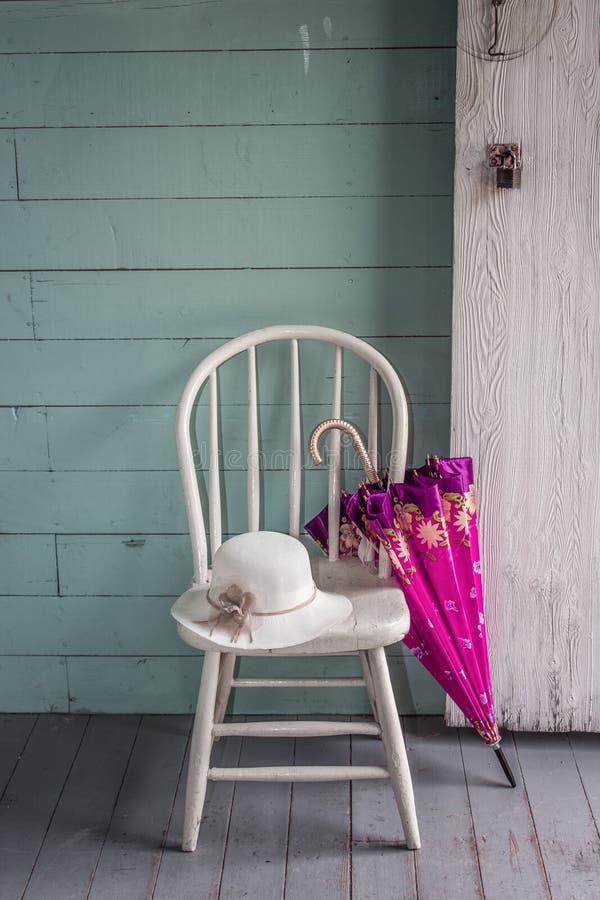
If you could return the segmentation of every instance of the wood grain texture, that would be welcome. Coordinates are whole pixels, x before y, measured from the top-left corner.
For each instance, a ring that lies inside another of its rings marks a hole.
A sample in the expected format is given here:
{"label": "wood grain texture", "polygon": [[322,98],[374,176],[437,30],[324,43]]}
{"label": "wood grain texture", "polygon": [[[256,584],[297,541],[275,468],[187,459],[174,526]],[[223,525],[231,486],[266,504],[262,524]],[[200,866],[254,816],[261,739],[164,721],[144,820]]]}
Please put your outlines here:
{"label": "wood grain texture", "polygon": [[[329,0],[325,10],[319,0],[304,0],[300,12],[294,5],[273,0],[260,0],[260,16],[255,5],[239,0],[216,3],[165,4],[162,0],[134,0],[104,9],[92,1],[55,4],[50,12],[30,3],[6,2],[1,6],[0,52],[122,51],[278,48],[302,49],[306,40],[313,47],[327,48],[359,46],[377,47],[454,45],[456,12],[451,4],[439,4],[438,0],[424,0],[407,15],[395,0]],[[302,37],[299,29],[300,23],[304,23],[306,38]]]}
{"label": "wood grain texture", "polygon": [[0,112],[0,125],[27,127],[189,125],[288,124],[449,122],[454,80],[454,51],[450,49],[428,49],[428,67],[423,71],[421,50],[361,50],[311,53],[309,72],[305,73],[303,51],[181,54],[114,54],[107,67],[105,54],[0,55],[0,78],[4,87],[4,102]]}
{"label": "wood grain texture", "polygon": [[[600,495],[593,462],[597,454],[600,401],[596,387],[600,363],[598,171],[600,76],[597,63],[598,21],[595,0],[558,4],[552,20],[551,3],[513,6],[510,30],[502,37],[509,51],[527,49],[526,55],[495,62],[459,50],[457,81],[457,157],[455,177],[455,234],[452,450],[473,456],[480,490],[484,572],[497,711],[501,722],[512,729],[589,730],[600,729],[600,697],[597,688],[600,583],[596,549]],[[497,191],[486,165],[486,143],[505,140],[522,142],[524,156],[521,191]],[[489,45],[489,20],[473,14],[474,2],[459,2],[459,46],[478,52]],[[554,150],[558,136],[571,165],[562,174],[557,171]],[[450,722],[462,721],[456,710],[450,709]]]}

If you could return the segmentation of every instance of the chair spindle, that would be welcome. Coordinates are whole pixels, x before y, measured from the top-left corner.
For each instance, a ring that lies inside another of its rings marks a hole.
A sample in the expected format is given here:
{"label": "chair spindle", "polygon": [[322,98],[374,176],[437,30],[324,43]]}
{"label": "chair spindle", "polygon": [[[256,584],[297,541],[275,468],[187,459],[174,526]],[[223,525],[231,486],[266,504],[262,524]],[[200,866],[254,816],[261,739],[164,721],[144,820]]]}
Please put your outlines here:
{"label": "chair spindle", "polygon": [[290,344],[291,385],[290,410],[290,452],[289,475],[289,534],[298,538],[300,531],[301,471],[302,458],[301,437],[299,360],[298,339],[292,339]]}
{"label": "chair spindle", "polygon": [[[329,458],[328,507],[328,535],[329,551],[328,555],[330,560],[337,560],[339,556],[340,499],[341,482],[340,473],[340,432],[336,428],[330,433],[328,446]],[[342,348],[336,344],[335,348],[332,405],[332,418],[341,418],[342,371]]]}
{"label": "chair spindle", "polygon": [[212,558],[222,541],[221,510],[218,428],[219,421],[217,371],[213,370],[209,377],[209,524]]}
{"label": "chair spindle", "polygon": [[257,385],[256,372],[256,346],[250,346],[247,353],[248,374],[247,383],[248,404],[247,415],[248,441],[247,454],[247,523],[248,531],[257,531],[259,527],[260,499],[260,467],[258,433]]}

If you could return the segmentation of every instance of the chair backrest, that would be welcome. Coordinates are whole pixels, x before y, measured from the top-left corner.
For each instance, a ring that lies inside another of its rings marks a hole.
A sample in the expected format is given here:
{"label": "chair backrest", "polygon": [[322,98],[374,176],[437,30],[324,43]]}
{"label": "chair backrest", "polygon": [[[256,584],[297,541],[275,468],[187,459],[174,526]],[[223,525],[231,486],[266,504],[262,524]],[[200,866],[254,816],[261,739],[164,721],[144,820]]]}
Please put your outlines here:
{"label": "chair backrest", "polygon": [[[299,349],[299,340],[321,341],[333,347],[331,418],[340,418],[342,410],[342,351],[349,351],[361,358],[370,366],[368,393],[368,452],[376,466],[378,458],[379,378],[383,383],[390,398],[392,423],[389,469],[391,481],[402,481],[405,472],[408,436],[408,418],[406,398],[401,382],[394,368],[382,354],[364,341],[344,332],[319,326],[293,325],[268,327],[248,333],[228,341],[204,358],[188,379],[179,402],[176,420],[177,447],[194,559],[194,583],[203,583],[209,580],[209,564],[205,525],[195,464],[190,425],[195,402],[202,387],[208,380],[208,500],[210,544],[212,555],[222,542],[219,446],[219,414],[217,368],[244,351],[247,356],[247,530],[258,530],[260,507],[260,457],[257,390],[256,346],[283,339],[289,343],[290,359],[289,533],[298,538],[301,528],[301,498],[303,483],[302,463],[304,452],[301,441],[301,403]],[[338,557],[341,476],[340,432],[334,431],[329,434],[329,471],[328,496],[329,518],[329,559]],[[380,575],[387,575],[385,554],[381,554]]]}

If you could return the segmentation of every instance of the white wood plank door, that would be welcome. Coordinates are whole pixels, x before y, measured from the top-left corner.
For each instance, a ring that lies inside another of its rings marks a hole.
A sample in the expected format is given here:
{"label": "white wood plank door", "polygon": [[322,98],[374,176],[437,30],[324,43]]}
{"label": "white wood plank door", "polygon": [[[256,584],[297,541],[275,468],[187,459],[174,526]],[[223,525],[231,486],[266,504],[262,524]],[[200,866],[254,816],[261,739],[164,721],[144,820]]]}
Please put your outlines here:
{"label": "white wood plank door", "polygon": [[[493,680],[499,721],[511,729],[600,730],[600,98],[599,48],[600,12],[597,0],[506,0],[498,6],[499,27],[496,49],[505,56],[490,57],[494,10],[491,0],[458,0],[459,14],[457,67],[452,420],[452,452],[473,455],[479,488],[483,564]],[[523,147],[521,190],[498,190],[486,160],[488,143],[518,141]],[[448,709],[449,722],[456,724],[463,719],[454,707]]]}

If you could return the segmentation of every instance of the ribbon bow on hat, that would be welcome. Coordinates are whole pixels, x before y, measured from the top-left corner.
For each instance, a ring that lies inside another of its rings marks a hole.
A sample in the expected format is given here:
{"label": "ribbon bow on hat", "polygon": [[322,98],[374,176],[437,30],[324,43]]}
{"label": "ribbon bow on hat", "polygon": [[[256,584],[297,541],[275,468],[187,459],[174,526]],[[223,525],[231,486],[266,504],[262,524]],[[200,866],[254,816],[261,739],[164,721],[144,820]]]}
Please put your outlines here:
{"label": "ribbon bow on hat", "polygon": [[220,593],[216,601],[208,596],[208,603],[220,613],[212,622],[210,633],[211,637],[215,628],[221,625],[228,627],[233,626],[234,631],[231,639],[231,643],[236,643],[244,628],[247,628],[251,642],[253,642],[252,619],[252,611],[256,602],[255,594],[248,591],[244,592],[237,584],[231,584],[226,591]]}

